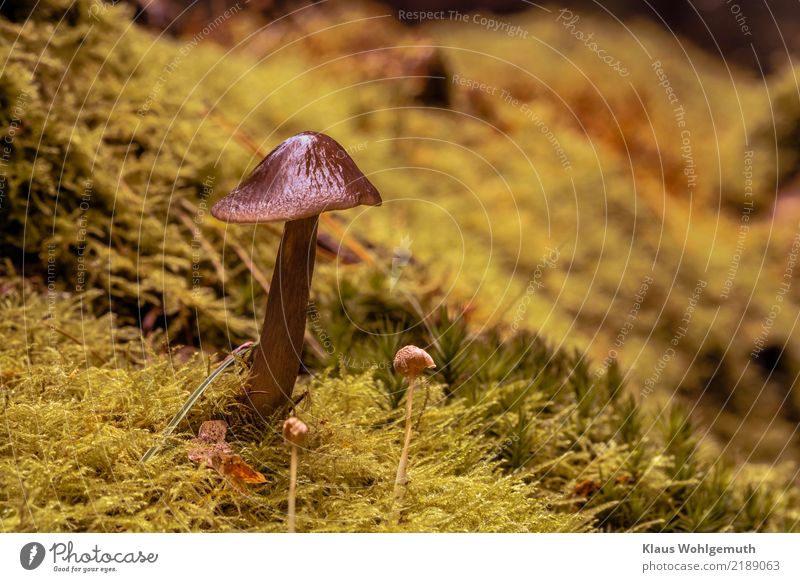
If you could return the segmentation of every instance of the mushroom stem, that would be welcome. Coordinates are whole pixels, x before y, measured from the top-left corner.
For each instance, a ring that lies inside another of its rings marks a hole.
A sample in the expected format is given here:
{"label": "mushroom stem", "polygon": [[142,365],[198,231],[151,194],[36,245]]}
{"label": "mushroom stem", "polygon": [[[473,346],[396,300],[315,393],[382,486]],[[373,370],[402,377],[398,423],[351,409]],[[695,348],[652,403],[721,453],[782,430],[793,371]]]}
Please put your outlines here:
{"label": "mushroom stem", "polygon": [[293,444],[291,446],[290,473],[290,479],[288,499],[288,533],[295,533],[296,496],[297,467],[298,463],[298,453],[297,446]]}
{"label": "mushroom stem", "polygon": [[256,411],[264,417],[269,415],[290,401],[295,381],[299,371],[302,352],[310,285],[315,261],[315,243],[319,215],[288,221],[285,225],[274,269],[260,341],[255,350],[253,365],[245,389],[247,399]]}
{"label": "mushroom stem", "polygon": [[412,429],[412,419],[413,399],[414,391],[416,386],[417,378],[412,376],[409,380],[409,384],[406,395],[405,432],[404,443],[397,471],[394,490],[394,498],[399,501],[403,496],[405,486],[407,482],[407,468],[409,451]]}

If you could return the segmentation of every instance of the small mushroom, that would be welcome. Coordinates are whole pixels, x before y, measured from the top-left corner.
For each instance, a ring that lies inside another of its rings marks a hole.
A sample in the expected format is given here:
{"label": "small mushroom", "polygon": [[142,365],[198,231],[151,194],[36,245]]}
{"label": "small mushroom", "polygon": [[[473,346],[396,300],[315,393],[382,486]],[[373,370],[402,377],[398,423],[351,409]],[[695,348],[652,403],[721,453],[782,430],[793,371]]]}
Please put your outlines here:
{"label": "small mushroom", "polygon": [[283,431],[284,443],[291,449],[290,470],[290,480],[287,517],[289,533],[295,533],[296,482],[297,480],[298,448],[302,445],[308,430],[307,426],[299,419],[295,417],[290,417],[283,423]]}
{"label": "small mushroom", "polygon": [[199,430],[197,438],[191,441],[194,446],[189,450],[188,455],[190,461],[203,463],[209,466],[213,466],[214,459],[219,456],[233,453],[231,446],[226,442],[227,424],[224,420],[210,420],[202,423]]}
{"label": "small mushroom", "polygon": [[393,365],[396,373],[408,380],[408,387],[406,393],[405,434],[404,443],[397,471],[394,490],[394,497],[396,501],[402,498],[407,479],[407,468],[412,426],[411,419],[412,415],[414,390],[418,379],[425,369],[436,367],[435,363],[430,355],[424,350],[411,344],[400,349],[395,356]]}
{"label": "small mushroom", "polygon": [[254,361],[245,389],[246,397],[256,411],[265,416],[290,402],[295,381],[299,371],[310,285],[315,261],[316,236],[319,214],[326,211],[347,209],[362,205],[378,206],[383,202],[378,191],[363,174],[340,144],[326,135],[315,132],[304,132],[288,139],[275,148],[239,186],[212,207],[211,214],[224,222],[253,224],[278,221],[286,221],[274,269],[260,341],[254,352]]}

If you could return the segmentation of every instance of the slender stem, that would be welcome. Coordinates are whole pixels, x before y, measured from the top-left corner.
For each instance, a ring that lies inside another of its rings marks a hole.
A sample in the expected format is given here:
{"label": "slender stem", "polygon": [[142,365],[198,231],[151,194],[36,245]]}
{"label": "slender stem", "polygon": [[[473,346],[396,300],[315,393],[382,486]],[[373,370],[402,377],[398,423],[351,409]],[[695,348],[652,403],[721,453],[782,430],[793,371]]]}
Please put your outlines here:
{"label": "slender stem", "polygon": [[413,376],[409,382],[406,397],[405,432],[404,443],[397,471],[395,483],[394,494],[395,500],[400,500],[403,495],[405,486],[407,482],[407,470],[408,458],[412,429],[412,421],[413,397],[417,379]]}
{"label": "slender stem", "polygon": [[290,402],[295,381],[299,372],[305,327],[310,285],[314,266],[318,216],[286,222],[271,282],[266,311],[259,344],[256,348],[253,365],[245,390],[247,398],[255,410],[264,417],[268,416]]}
{"label": "slender stem", "polygon": [[298,453],[297,446],[293,444],[291,447],[290,474],[290,479],[288,503],[288,533],[295,533],[295,518],[296,506],[295,508],[296,494],[297,466],[298,462]]}

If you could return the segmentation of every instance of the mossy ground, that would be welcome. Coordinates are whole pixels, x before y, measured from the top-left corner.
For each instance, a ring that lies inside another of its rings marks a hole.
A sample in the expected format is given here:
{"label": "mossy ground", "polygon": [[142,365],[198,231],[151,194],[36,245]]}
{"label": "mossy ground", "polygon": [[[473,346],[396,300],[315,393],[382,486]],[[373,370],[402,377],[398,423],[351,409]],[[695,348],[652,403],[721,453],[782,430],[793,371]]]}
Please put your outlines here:
{"label": "mossy ground", "polygon": [[[624,391],[616,367],[604,379],[590,377],[581,357],[553,352],[533,337],[520,338],[494,360],[486,356],[497,350],[496,338],[461,336],[462,355],[457,362],[440,351],[434,356],[443,369],[457,370],[458,386],[447,384],[446,375],[433,375],[416,399],[408,490],[400,507],[393,506],[393,480],[402,440],[403,408],[390,372],[379,366],[357,372],[335,365],[297,383],[298,414],[310,427],[310,436],[300,462],[298,497],[299,531],[652,531],[788,531],[797,529],[800,516],[789,467],[734,466],[698,445],[686,415],[675,409],[664,410],[662,420],[646,415]],[[23,293],[19,285],[5,288],[0,309],[0,331],[6,343],[1,358],[4,434],[0,451],[0,526],[7,531],[285,531],[288,454],[278,430],[280,419],[256,420],[238,402],[245,362],[214,384],[163,448],[149,463],[139,462],[146,449],[160,441],[159,433],[213,364],[198,353],[188,359],[147,353],[134,330],[114,327],[110,318],[81,318],[81,302],[58,298],[50,320],[37,316],[46,306],[41,296]],[[226,419],[230,426],[228,441],[251,466],[266,475],[267,484],[241,487],[187,458],[190,440],[203,420]],[[357,340],[354,348],[382,352],[368,337]],[[126,353],[146,354],[146,365],[132,363]]]}

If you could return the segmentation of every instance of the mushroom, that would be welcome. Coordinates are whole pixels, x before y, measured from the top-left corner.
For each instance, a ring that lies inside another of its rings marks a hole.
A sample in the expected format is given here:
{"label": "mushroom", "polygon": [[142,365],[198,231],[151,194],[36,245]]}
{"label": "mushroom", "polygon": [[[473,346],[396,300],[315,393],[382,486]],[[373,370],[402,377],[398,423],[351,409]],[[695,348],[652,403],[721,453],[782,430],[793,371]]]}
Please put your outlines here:
{"label": "mushroom", "polygon": [[396,373],[408,380],[408,386],[406,394],[405,435],[404,443],[397,471],[394,490],[394,497],[396,501],[402,497],[407,479],[406,471],[408,462],[408,455],[411,437],[411,421],[414,391],[419,377],[426,368],[436,368],[435,363],[430,355],[424,350],[411,344],[400,349],[395,356],[393,365]]}
{"label": "mushroom", "polygon": [[295,417],[290,417],[283,423],[283,435],[285,445],[291,449],[290,472],[290,479],[288,503],[287,517],[289,533],[295,533],[295,509],[298,454],[298,447],[302,445],[308,430],[307,426],[299,419]]}
{"label": "mushroom", "polygon": [[288,139],[275,148],[240,185],[212,207],[211,214],[224,222],[254,224],[278,221],[286,221],[275,264],[260,341],[254,352],[254,361],[245,388],[245,397],[259,414],[266,416],[290,402],[295,381],[299,371],[310,285],[314,266],[318,217],[324,211],[349,209],[361,205],[379,206],[382,202],[378,191],[363,174],[340,144],[326,135],[315,132],[304,132]]}

